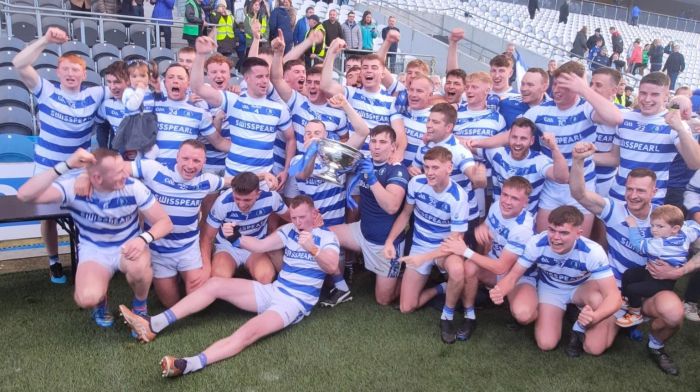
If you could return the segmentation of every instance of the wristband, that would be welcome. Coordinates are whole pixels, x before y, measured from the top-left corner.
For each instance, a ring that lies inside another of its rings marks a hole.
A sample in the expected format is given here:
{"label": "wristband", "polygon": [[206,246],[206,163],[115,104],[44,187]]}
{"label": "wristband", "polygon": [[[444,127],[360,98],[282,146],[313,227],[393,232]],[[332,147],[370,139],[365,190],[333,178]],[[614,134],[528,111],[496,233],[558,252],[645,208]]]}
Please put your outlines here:
{"label": "wristband", "polygon": [[62,175],[68,171],[71,170],[70,166],[64,161],[57,163],[53,168],[57,175],[61,176]]}
{"label": "wristband", "polygon": [[318,256],[319,255],[321,250],[319,250],[321,249],[317,247],[316,246],[314,251],[310,252],[311,254],[314,258]]}
{"label": "wristband", "polygon": [[464,252],[463,251],[463,255],[466,259],[470,259],[473,256],[475,252],[469,248],[466,248]]}
{"label": "wristband", "polygon": [[153,236],[150,232],[147,231],[140,234],[139,237],[140,238],[144,240],[146,244],[149,244],[154,241],[154,237]]}

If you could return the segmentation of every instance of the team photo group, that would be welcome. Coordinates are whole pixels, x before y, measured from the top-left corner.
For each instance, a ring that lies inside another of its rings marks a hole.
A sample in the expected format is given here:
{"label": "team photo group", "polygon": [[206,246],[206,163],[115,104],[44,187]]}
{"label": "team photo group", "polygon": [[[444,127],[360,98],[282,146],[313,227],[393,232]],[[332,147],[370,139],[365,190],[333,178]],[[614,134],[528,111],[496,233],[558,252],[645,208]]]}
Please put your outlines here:
{"label": "team photo group", "polygon": [[[335,307],[353,299],[352,277],[360,265],[373,275],[374,300],[388,312],[410,313],[435,302],[444,303],[434,331],[436,345],[479,339],[477,300],[481,291],[517,324],[534,330],[533,349],[548,351],[564,344],[566,356],[603,355],[621,333],[630,334],[646,322],[649,358],[666,374],[678,375],[681,367],[666,348],[686,318],[699,321],[695,298],[683,298],[673,290],[677,280],[689,275],[688,291],[699,291],[700,277],[692,246],[700,232],[700,145],[695,133],[700,131],[689,95],[670,91],[671,79],[661,71],[642,75],[630,108],[615,102],[624,76],[615,68],[599,67],[591,72],[578,60],[522,70],[516,82],[514,44],[490,60],[488,72],[460,68],[457,46],[465,34],[460,28],[450,32],[444,82],[424,60],[408,61],[401,76],[393,74],[399,30],[389,28],[377,53],[351,49],[349,36],[327,39],[325,31],[313,28],[296,44],[281,30],[265,42],[267,25],[252,21],[249,50],[235,62],[220,52],[213,36],[200,35],[177,53],[177,60],[163,70],[144,60],[116,61],[104,72],[105,85],[80,89],[86,75],[85,61],[74,53],[60,56],[56,73],[61,85],[52,84],[31,66],[46,46],[70,40],[63,30],[50,28],[12,60],[21,80],[36,98],[40,133],[35,146],[35,174],[18,190],[18,199],[28,203],[59,203],[71,213],[80,234],[73,301],[105,329],[123,317],[133,337],[144,343],[167,338],[168,328],[222,300],[253,315],[241,326],[199,352],[163,356],[160,365],[164,378],[186,375],[238,354],[260,339],[301,322],[318,306]],[[56,222],[46,221],[41,224],[54,284],[67,282],[58,255]],[[131,304],[109,304],[108,289],[115,272],[121,272],[134,295]],[[99,147],[91,146],[95,128],[108,130],[98,135]],[[239,84],[230,83],[234,68],[243,76]],[[164,312],[149,312],[149,303]]]}

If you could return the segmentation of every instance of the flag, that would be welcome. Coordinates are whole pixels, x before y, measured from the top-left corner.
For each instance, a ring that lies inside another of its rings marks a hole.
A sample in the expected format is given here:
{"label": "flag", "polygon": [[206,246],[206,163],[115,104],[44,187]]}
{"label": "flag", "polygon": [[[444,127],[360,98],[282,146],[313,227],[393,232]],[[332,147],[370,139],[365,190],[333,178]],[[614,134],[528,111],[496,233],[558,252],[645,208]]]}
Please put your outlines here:
{"label": "flag", "polygon": [[514,51],[515,69],[516,77],[515,84],[516,82],[515,89],[516,92],[520,92],[519,89],[521,85],[521,82],[528,68],[524,62],[523,58],[520,55],[517,49]]}

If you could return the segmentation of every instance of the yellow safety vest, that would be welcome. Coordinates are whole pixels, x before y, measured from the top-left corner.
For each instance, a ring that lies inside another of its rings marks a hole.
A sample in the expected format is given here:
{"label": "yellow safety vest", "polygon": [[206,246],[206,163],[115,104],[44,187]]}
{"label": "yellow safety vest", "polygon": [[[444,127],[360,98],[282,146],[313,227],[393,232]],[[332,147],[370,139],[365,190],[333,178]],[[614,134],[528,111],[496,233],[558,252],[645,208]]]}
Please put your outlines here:
{"label": "yellow safety vest", "polygon": [[[268,17],[264,16],[261,22],[261,26],[260,33],[261,37],[264,35],[267,30],[267,18]],[[248,40],[252,40],[252,38],[253,38],[251,34],[246,33],[246,39]],[[246,18],[250,18],[253,19],[250,16],[246,15]]]}
{"label": "yellow safety vest", "polygon": [[307,33],[305,37],[306,39],[311,32],[315,30],[319,30],[323,32],[324,34],[324,39],[320,44],[321,49],[317,51],[316,43],[312,44],[311,49],[311,53],[315,54],[320,57],[325,57],[326,50],[325,39],[325,29],[321,23],[320,23],[312,30],[310,29]]}
{"label": "yellow safety vest", "polygon": [[227,38],[234,39],[233,18],[230,14],[225,17],[222,16],[217,23],[217,33],[216,37],[217,41],[221,41]]}

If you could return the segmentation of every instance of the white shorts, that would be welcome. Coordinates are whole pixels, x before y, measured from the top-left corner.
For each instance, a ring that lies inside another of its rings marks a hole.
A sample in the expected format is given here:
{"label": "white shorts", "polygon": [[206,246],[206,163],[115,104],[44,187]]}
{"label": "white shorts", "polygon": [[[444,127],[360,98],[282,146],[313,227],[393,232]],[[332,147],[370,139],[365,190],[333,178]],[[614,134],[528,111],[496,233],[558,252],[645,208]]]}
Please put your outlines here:
{"label": "white shorts", "polygon": [[79,263],[90,261],[96,262],[103,266],[113,274],[114,273],[120,270],[121,252],[121,247],[101,247],[85,241],[78,242],[78,257]]}
{"label": "white shorts", "polygon": [[199,244],[196,240],[193,244],[184,250],[172,253],[161,253],[151,250],[153,274],[154,278],[162,279],[176,276],[178,272],[194,270],[202,267],[202,262]]}
{"label": "white shorts", "polygon": [[399,275],[401,264],[397,259],[403,254],[404,244],[404,240],[395,246],[396,250],[397,258],[388,261],[383,255],[383,245],[378,245],[370,242],[365,239],[361,231],[361,226],[359,220],[358,222],[350,223],[349,226],[353,237],[361,247],[364,260],[365,268],[380,277],[391,278],[397,278]]}
{"label": "white shorts", "polygon": [[235,247],[228,242],[224,243],[215,243],[215,254],[220,252],[224,252],[230,255],[233,259],[237,267],[240,267],[246,263],[252,253],[242,248]]}
{"label": "white shorts", "polygon": [[541,284],[537,286],[538,296],[538,302],[555,306],[565,311],[566,311],[567,305],[573,301],[573,298],[578,287],[574,287],[569,289],[557,289],[545,284]]}
{"label": "white shorts", "polygon": [[295,197],[299,195],[300,193],[296,179],[290,176],[289,176],[281,193],[285,198],[289,198],[290,199]]}
{"label": "white shorts", "polygon": [[[414,267],[407,264],[407,268],[414,270],[420,274],[425,276],[426,275],[430,275],[433,266],[437,265],[435,259],[425,263],[419,267]],[[418,246],[414,243],[410,250],[409,256],[419,254],[427,253],[435,249],[429,249]],[[440,268],[441,273],[445,273],[445,271]]]}
{"label": "white shorts", "polygon": [[298,300],[283,293],[276,289],[272,283],[264,285],[256,281],[253,282],[257,309],[257,313],[260,314],[266,311],[273,311],[279,314],[283,320],[284,327],[297,323],[303,319],[305,315],[304,308]]}
{"label": "white shorts", "polygon": [[[584,214],[592,215],[590,211],[589,211],[575,200],[571,195],[568,185],[558,186],[562,184],[555,184],[558,185],[554,187],[545,185],[545,186],[540,194],[540,198],[538,208],[551,211],[558,207],[566,205],[575,207]],[[586,188],[591,191],[595,191],[593,184],[592,188],[587,182]]]}
{"label": "white shorts", "polygon": [[485,189],[483,188],[477,188],[479,189],[474,189],[474,192],[478,208],[478,214],[479,218],[482,218],[486,216],[486,196]]}

